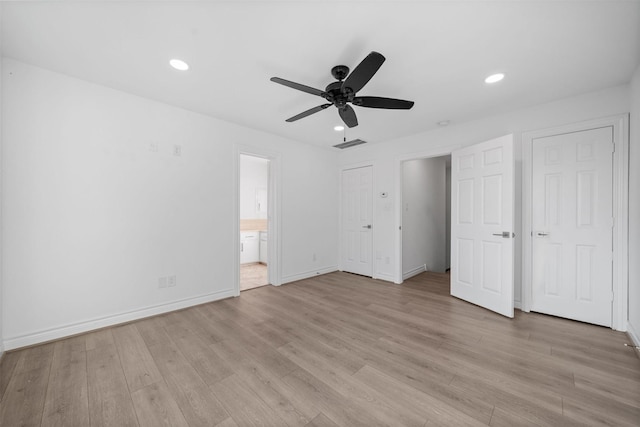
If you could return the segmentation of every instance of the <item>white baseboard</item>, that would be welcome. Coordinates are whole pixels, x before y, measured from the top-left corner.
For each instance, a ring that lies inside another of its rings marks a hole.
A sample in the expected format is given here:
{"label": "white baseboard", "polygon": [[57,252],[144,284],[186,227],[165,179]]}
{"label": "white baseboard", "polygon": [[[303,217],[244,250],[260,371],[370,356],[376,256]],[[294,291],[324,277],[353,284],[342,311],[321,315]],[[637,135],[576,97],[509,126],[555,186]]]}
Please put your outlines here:
{"label": "white baseboard", "polygon": [[382,280],[394,283],[397,283],[395,277],[391,275],[385,274],[376,273],[376,277],[375,275],[374,279]]}
{"label": "white baseboard", "polygon": [[522,305],[521,301],[515,300],[514,301],[514,308],[521,310],[522,310]]}
{"label": "white baseboard", "polygon": [[333,272],[338,271],[338,266],[330,266],[332,267],[327,267],[316,270],[313,270],[305,272],[287,276],[283,276],[281,279],[281,284],[289,283],[297,281],[306,279],[312,277]]}
{"label": "white baseboard", "polygon": [[4,346],[5,351],[37,344],[103,328],[181,309],[218,300],[235,296],[235,291],[231,289],[229,290],[221,291],[144,308],[76,323],[8,338],[4,340],[0,347]]}
{"label": "white baseboard", "polygon": [[423,265],[412,269],[408,271],[403,273],[403,280],[406,280],[423,272],[427,271],[426,264],[423,264]]}
{"label": "white baseboard", "polygon": [[640,347],[640,331],[636,330],[630,322],[627,322],[627,330],[626,332],[633,342],[634,346]]}

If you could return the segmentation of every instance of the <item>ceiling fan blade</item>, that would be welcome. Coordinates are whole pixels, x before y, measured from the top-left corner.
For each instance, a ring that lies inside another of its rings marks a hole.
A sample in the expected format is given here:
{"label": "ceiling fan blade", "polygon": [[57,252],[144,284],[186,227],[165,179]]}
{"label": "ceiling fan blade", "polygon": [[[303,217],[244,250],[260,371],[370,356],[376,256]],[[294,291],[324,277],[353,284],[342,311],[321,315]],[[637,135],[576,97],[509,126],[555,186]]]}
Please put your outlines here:
{"label": "ceiling fan blade", "polygon": [[318,96],[322,96],[325,92],[311,87],[290,81],[280,78],[276,77],[272,77],[270,80],[273,82],[281,84],[285,86]]}
{"label": "ceiling fan blade", "polygon": [[347,77],[342,84],[342,90],[346,92],[348,88],[355,93],[362,89],[378,70],[385,60],[385,57],[380,53],[373,51],[363,60],[358,65]]}
{"label": "ceiling fan blade", "polygon": [[292,122],[308,116],[312,114],[316,113],[327,108],[334,104],[325,104],[318,106],[305,111],[290,118],[285,121],[287,122]]}
{"label": "ceiling fan blade", "polygon": [[345,105],[344,107],[339,109],[339,114],[345,124],[350,128],[354,127],[358,125],[356,114],[352,107]]}
{"label": "ceiling fan blade", "polygon": [[354,97],[352,103],[357,106],[372,108],[393,109],[411,109],[415,103],[413,101],[409,101],[397,99],[380,97],[364,96],[362,97]]}

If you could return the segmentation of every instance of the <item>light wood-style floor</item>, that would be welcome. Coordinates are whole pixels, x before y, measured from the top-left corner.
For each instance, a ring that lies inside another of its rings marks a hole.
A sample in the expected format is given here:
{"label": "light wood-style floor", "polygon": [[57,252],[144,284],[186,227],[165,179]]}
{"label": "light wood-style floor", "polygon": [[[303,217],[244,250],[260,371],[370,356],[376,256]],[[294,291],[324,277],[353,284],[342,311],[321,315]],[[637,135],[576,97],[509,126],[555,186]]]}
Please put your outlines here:
{"label": "light wood-style floor", "polygon": [[266,264],[256,263],[251,263],[249,264],[240,264],[240,290],[242,291],[256,288],[257,287],[268,285],[268,272]]}
{"label": "light wood-style floor", "polygon": [[518,313],[513,321],[448,296],[448,274],[423,273],[400,286],[343,273],[334,273],[279,287],[266,286],[242,293],[239,298],[224,300],[7,354],[0,365],[0,425],[5,426],[254,426],[378,426],[487,425],[498,426],[540,425],[555,426],[588,425],[637,426],[640,419],[640,361],[632,349],[623,346],[627,335],[603,328],[537,314]]}

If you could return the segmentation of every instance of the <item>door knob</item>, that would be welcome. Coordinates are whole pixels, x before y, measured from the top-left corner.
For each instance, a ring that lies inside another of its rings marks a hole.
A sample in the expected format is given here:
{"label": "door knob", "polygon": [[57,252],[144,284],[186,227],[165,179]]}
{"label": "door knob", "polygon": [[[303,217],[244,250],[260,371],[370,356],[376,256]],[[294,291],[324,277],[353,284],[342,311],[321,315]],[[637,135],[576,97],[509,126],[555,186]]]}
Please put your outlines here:
{"label": "door knob", "polygon": [[537,236],[542,237],[550,235],[548,234],[550,233],[542,232],[537,232],[537,234],[536,232]]}
{"label": "door knob", "polygon": [[362,228],[364,228],[371,229],[372,227],[372,225],[370,224],[368,225],[362,226]]}

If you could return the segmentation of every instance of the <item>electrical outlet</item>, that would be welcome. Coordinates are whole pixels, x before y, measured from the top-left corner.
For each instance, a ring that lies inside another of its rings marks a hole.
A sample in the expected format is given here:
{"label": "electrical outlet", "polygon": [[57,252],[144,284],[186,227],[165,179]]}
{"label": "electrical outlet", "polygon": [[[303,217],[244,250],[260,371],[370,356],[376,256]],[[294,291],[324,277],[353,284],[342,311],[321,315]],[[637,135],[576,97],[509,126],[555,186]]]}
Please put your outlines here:
{"label": "electrical outlet", "polygon": [[158,287],[159,289],[166,288],[167,286],[167,277],[160,277],[158,281]]}
{"label": "electrical outlet", "polygon": [[168,277],[168,286],[171,287],[175,287],[177,283],[176,280],[176,276],[174,275]]}
{"label": "electrical outlet", "polygon": [[173,150],[173,155],[176,156],[181,156],[181,151],[182,153],[181,146],[182,145],[179,145],[175,144]]}
{"label": "electrical outlet", "polygon": [[159,147],[158,142],[151,142],[149,145],[149,151],[153,152],[157,152],[159,151]]}
{"label": "electrical outlet", "polygon": [[312,258],[314,262],[317,261],[316,253],[313,253],[313,254]]}

